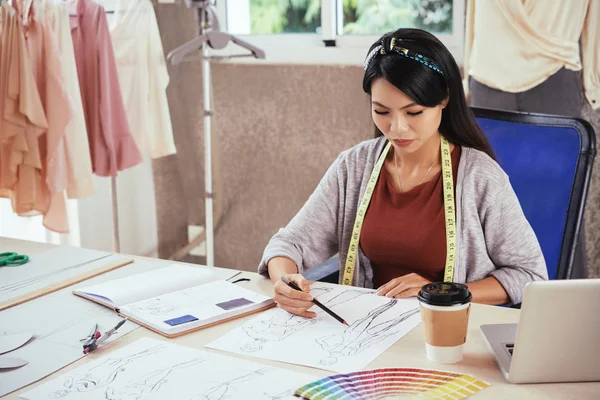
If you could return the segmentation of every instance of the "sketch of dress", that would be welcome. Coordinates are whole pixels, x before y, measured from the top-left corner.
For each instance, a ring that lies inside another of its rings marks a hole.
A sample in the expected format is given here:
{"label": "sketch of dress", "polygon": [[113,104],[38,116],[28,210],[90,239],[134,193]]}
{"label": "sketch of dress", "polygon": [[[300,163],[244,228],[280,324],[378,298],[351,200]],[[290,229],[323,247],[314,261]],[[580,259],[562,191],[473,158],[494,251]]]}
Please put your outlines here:
{"label": "sketch of dress", "polygon": [[158,391],[162,386],[168,382],[168,378],[171,373],[177,370],[192,367],[206,360],[202,358],[199,358],[150,372],[140,379],[135,379],[121,387],[108,386],[104,396],[108,400],[138,400],[144,396]]}
{"label": "sketch of dress", "polygon": [[330,309],[353,300],[360,296],[364,295],[373,294],[371,293],[360,290],[356,290],[348,289],[327,300],[324,302]]}
{"label": "sketch of dress", "polygon": [[266,369],[258,369],[217,384],[200,393],[195,394],[190,400],[224,400],[230,398],[237,390],[236,385],[249,381],[265,374]]}
{"label": "sketch of dress", "polygon": [[268,342],[280,341],[288,337],[294,333],[304,328],[317,322],[317,319],[310,319],[289,314],[283,314],[274,316],[269,319],[247,324],[242,326],[243,331],[253,340],[242,346],[241,350],[245,352],[253,352],[262,349],[263,345]]}
{"label": "sketch of dress", "polygon": [[322,349],[330,354],[318,362],[322,365],[331,365],[336,363],[340,357],[356,355],[373,345],[383,340],[387,337],[397,332],[394,328],[411,316],[419,312],[418,308],[412,309],[391,320],[387,320],[374,324],[375,320],[383,313],[391,308],[398,302],[395,298],[387,303],[380,306],[372,310],[364,317],[356,321],[343,331],[343,334],[333,334],[315,339]]}
{"label": "sketch of dress", "polygon": [[149,314],[154,316],[158,316],[163,315],[175,310],[177,307],[176,305],[158,298],[156,299],[152,299],[140,304],[134,306],[139,312]]}
{"label": "sketch of dress", "polygon": [[293,398],[294,396],[293,397],[295,390],[293,389],[289,389],[282,392],[272,395],[266,392],[264,394],[265,398],[269,400],[279,400],[289,398]]}
{"label": "sketch of dress", "polygon": [[165,346],[161,345],[157,345],[143,351],[121,358],[109,358],[100,364],[90,369],[81,376],[72,376],[67,378],[63,385],[65,389],[59,390],[50,394],[50,398],[56,399],[66,397],[69,393],[76,392],[88,392],[100,388],[106,387],[115,381],[119,374],[126,370],[128,365],[136,360],[159,352]]}
{"label": "sketch of dress", "polygon": [[310,293],[314,298],[318,298],[318,297],[330,292],[331,291],[334,289],[330,287],[317,287],[315,288],[311,288]]}

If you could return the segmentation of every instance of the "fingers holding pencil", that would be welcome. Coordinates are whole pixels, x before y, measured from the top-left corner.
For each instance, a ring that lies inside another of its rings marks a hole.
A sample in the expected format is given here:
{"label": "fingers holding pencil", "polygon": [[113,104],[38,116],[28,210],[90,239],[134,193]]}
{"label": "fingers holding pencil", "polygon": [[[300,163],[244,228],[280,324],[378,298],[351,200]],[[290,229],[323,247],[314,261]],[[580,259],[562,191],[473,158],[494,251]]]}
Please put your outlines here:
{"label": "fingers holding pencil", "polygon": [[[344,325],[349,326],[349,325],[345,320],[330,309],[318,301],[317,299],[313,298],[312,303],[316,305],[330,315],[335,319]],[[295,282],[291,280],[286,276],[282,276],[281,279],[282,282],[294,290],[298,292],[302,292],[301,287]]]}
{"label": "fingers holding pencil", "polygon": [[[274,299],[279,305],[283,309],[293,314],[309,318],[317,317],[315,313],[307,310],[313,306],[314,307],[313,298],[310,294],[310,282],[300,274],[289,274],[283,276],[282,279],[275,283],[274,288]],[[298,287],[300,290],[291,287],[283,281],[284,278]]]}

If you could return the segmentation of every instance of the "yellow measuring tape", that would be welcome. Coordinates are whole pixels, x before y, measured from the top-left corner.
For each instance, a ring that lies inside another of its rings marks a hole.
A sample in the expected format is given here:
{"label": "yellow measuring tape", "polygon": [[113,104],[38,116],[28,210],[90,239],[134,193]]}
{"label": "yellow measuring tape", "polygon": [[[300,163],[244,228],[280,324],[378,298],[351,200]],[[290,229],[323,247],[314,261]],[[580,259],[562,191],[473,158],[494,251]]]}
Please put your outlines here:
{"label": "yellow measuring tape", "polygon": [[[444,282],[453,282],[456,245],[456,228],[453,175],[450,148],[447,139],[442,136],[440,145],[441,149],[443,193],[445,217],[446,238],[447,246],[446,260],[444,278]],[[342,285],[352,285],[358,252],[361,231],[365,215],[372,197],[372,195],[386,157],[391,147],[391,142],[388,142],[381,155],[374,167],[364,194],[360,202],[353,230],[344,270]]]}

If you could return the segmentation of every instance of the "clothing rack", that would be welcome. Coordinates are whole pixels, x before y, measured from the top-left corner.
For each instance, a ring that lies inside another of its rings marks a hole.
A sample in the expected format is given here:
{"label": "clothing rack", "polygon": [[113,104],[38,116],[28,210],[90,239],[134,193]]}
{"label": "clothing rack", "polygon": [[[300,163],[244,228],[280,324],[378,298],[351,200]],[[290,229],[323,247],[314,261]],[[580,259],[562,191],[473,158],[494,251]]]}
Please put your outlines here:
{"label": "clothing rack", "polygon": [[[105,10],[105,14],[114,14],[115,12],[115,10]],[[70,17],[77,17],[77,14],[69,14]],[[1,2],[3,0],[0,0],[0,4]]]}

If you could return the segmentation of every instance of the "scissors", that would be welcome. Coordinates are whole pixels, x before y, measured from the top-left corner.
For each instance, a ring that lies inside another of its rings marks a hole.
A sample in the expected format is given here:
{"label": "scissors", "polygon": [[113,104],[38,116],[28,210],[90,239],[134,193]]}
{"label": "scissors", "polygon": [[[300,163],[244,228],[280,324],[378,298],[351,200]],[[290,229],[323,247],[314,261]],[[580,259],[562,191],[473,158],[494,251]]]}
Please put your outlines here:
{"label": "scissors", "polygon": [[17,253],[13,252],[5,252],[0,254],[0,267],[5,266],[17,266],[25,264],[29,261],[29,256],[25,255],[21,255]]}

